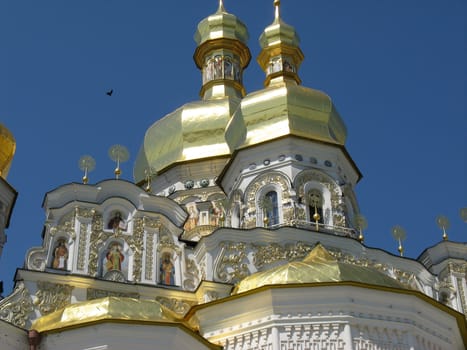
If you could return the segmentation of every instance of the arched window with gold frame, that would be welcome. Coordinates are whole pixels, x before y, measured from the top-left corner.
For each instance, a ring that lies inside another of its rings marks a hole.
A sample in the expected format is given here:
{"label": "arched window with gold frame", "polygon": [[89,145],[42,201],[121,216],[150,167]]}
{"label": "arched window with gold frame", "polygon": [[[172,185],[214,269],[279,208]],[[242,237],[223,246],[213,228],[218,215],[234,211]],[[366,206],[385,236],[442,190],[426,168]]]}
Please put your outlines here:
{"label": "arched window with gold frame", "polygon": [[315,188],[309,190],[306,194],[307,216],[310,222],[312,222],[316,224],[318,230],[320,225],[324,224],[323,205],[323,197],[321,191]]}
{"label": "arched window with gold frame", "polygon": [[262,219],[264,227],[271,227],[279,224],[280,222],[279,210],[278,199],[278,195],[277,191],[273,190],[268,190],[264,195],[260,197],[258,205],[261,209]]}

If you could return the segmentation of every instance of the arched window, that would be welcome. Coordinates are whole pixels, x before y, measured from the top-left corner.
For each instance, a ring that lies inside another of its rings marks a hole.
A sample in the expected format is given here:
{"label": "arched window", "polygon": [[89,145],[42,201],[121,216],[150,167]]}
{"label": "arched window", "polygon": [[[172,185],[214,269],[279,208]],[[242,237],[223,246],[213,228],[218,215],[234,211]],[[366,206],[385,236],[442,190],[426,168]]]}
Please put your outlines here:
{"label": "arched window", "polygon": [[324,224],[323,205],[323,199],[322,194],[319,190],[315,189],[310,189],[312,190],[308,191],[306,199],[308,208],[309,217],[309,221],[320,224]]}
{"label": "arched window", "polygon": [[278,196],[276,191],[268,191],[260,201],[259,205],[263,212],[263,221],[265,227],[270,227],[279,224],[279,213],[278,200]]}

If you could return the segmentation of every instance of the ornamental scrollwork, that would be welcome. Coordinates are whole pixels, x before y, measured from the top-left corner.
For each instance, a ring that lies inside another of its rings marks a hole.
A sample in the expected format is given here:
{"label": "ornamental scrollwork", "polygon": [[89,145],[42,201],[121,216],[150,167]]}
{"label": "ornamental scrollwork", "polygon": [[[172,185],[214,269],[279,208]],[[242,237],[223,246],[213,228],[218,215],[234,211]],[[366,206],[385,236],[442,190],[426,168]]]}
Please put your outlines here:
{"label": "ornamental scrollwork", "polygon": [[187,258],[186,260],[185,258],[186,264],[186,268],[185,272],[186,278],[183,283],[184,288],[188,290],[192,290],[196,289],[196,288],[199,283],[199,270],[195,261],[192,259]]}
{"label": "ornamental scrollwork", "polygon": [[77,269],[80,270],[84,270],[85,266],[86,252],[86,248],[88,237],[88,231],[87,224],[83,223],[80,223],[80,231],[78,247],[78,252]]}
{"label": "ornamental scrollwork", "polygon": [[285,258],[285,249],[280,245],[276,243],[272,243],[266,246],[252,245],[256,250],[253,261],[255,266],[259,271],[263,266],[268,265],[277,261]]}
{"label": "ornamental scrollwork", "polygon": [[133,280],[137,282],[141,281],[142,260],[143,254],[143,247],[144,225],[144,218],[134,218],[134,224],[133,235],[126,239],[130,248],[132,249],[133,253]]}
{"label": "ornamental scrollwork", "polygon": [[125,293],[112,291],[97,289],[88,288],[87,291],[87,300],[92,300],[111,296],[114,297],[125,297],[130,298],[139,299],[139,294],[137,293]]}
{"label": "ornamental scrollwork", "polygon": [[174,298],[170,298],[159,296],[155,298],[155,300],[165,307],[171,310],[177,314],[183,316],[184,316],[195,303],[193,302],[190,303],[184,300],[182,300]]}
{"label": "ornamental scrollwork", "polygon": [[165,226],[161,226],[159,243],[157,249],[158,253],[164,250],[168,250],[175,251],[176,253],[180,255],[181,251],[179,247],[174,242],[172,234]]}
{"label": "ornamental scrollwork", "polygon": [[216,267],[215,269],[217,277],[221,282],[231,283],[235,283],[247,276],[249,272],[247,261],[246,244],[226,241],[221,243],[220,246],[222,250]]}
{"label": "ornamental scrollwork", "polygon": [[95,209],[93,208],[89,208],[77,207],[75,211],[77,217],[87,218],[91,219],[94,217],[95,213]]}
{"label": "ornamental scrollwork", "polygon": [[55,226],[50,229],[50,233],[52,236],[57,232],[64,232],[74,239],[75,237],[75,230],[74,225],[75,219],[75,215],[77,211],[77,207],[75,210],[68,213],[62,217],[59,224]]}
{"label": "ornamental scrollwork", "polygon": [[256,193],[264,186],[270,184],[275,184],[279,186],[281,190],[282,194],[282,204],[288,203],[290,196],[289,192],[290,186],[290,182],[286,176],[282,174],[277,172],[270,173],[261,175],[255,178],[253,182],[249,184],[245,192],[245,203],[247,203],[249,207],[248,209],[251,213],[251,211],[255,210],[256,200]]}
{"label": "ornamental scrollwork", "polygon": [[29,316],[34,310],[33,304],[28,290],[26,288],[23,283],[22,283],[17,286],[12,294],[4,299],[0,303],[0,319],[15,325],[16,326],[22,328],[26,328],[29,324],[28,325]]}
{"label": "ornamental scrollwork", "polygon": [[449,273],[457,273],[464,274],[467,278],[467,263],[448,263],[448,269]]}
{"label": "ornamental scrollwork", "polygon": [[255,267],[259,270],[268,265],[274,263],[279,260],[291,261],[303,258],[311,251],[313,247],[312,245],[308,245],[303,242],[298,242],[294,244],[287,244],[283,246],[276,243],[272,243],[268,245],[264,246],[258,245],[252,245],[256,250],[254,256],[254,260]]}
{"label": "ornamental scrollwork", "polygon": [[27,255],[26,264],[27,268],[31,270],[44,271],[46,266],[47,248],[41,247],[37,247],[39,248],[33,248],[29,251]]}
{"label": "ornamental scrollwork", "polygon": [[34,305],[37,306],[42,315],[45,315],[64,307],[70,303],[71,293],[73,287],[68,285],[56,284],[48,282],[39,281],[37,284],[38,289],[35,295],[37,299],[34,301]]}

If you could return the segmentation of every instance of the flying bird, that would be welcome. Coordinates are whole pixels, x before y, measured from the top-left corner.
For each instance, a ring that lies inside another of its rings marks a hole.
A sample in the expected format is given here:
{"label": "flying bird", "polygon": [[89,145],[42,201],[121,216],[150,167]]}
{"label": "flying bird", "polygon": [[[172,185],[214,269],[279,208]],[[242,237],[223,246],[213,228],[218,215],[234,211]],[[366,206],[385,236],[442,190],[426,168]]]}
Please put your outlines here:
{"label": "flying bird", "polygon": [[106,92],[106,95],[111,96],[112,96],[113,90],[112,88],[111,90]]}

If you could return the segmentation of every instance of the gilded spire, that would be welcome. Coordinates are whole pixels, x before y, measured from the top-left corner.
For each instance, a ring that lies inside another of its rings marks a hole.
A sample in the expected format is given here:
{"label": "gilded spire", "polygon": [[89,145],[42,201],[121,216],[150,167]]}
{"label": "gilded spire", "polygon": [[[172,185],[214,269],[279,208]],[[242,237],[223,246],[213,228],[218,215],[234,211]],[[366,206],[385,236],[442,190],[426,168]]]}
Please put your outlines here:
{"label": "gilded spire", "polygon": [[275,12],[275,22],[279,22],[280,20],[280,0],[274,0]]}
{"label": "gilded spire", "polygon": [[226,12],[225,7],[224,9],[224,4],[223,0],[219,0],[219,5],[217,13],[218,12]]}
{"label": "gilded spire", "polygon": [[294,28],[282,21],[280,11],[280,0],[274,0],[275,16],[273,23],[266,28],[259,39],[262,50],[257,60],[264,71],[266,75],[265,86],[268,86],[271,82],[288,80],[295,81],[298,85],[301,82],[298,76],[298,69],[304,57],[299,45],[299,38]]}

